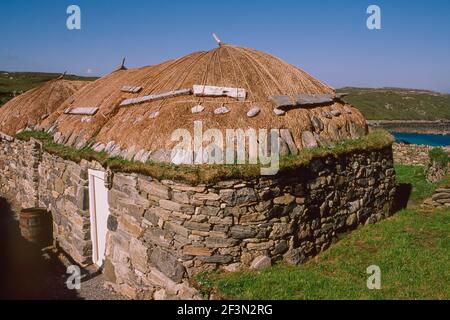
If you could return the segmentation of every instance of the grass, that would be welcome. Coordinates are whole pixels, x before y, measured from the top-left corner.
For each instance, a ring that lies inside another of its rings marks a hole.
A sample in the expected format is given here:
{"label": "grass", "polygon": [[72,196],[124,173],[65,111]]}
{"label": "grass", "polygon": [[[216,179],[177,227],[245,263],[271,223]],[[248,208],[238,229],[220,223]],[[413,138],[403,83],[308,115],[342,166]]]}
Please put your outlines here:
{"label": "grass", "polygon": [[415,90],[392,88],[372,89],[374,88],[354,88],[348,87],[337,90],[340,92],[345,92],[350,94],[344,100],[358,108],[368,120],[431,120],[450,119],[450,94],[440,94],[435,92]]}
{"label": "grass", "polygon": [[447,167],[450,161],[450,157],[448,153],[444,149],[440,148],[434,148],[429,151],[429,153],[430,161],[434,162],[440,166],[444,168]]}
{"label": "grass", "polygon": [[[257,272],[244,271],[232,274],[217,272],[199,274],[196,279],[205,295],[215,292],[219,296],[225,299],[266,300],[330,299],[334,300],[349,299],[450,299],[450,258],[450,209],[426,213],[414,207],[401,211],[392,217],[377,224],[361,228],[345,236],[328,250],[302,266],[289,266],[282,264]],[[413,198],[418,202],[431,195],[436,186],[426,182],[423,167],[396,166],[397,176],[400,183],[410,183],[413,188]],[[381,290],[368,290],[366,284],[368,277],[366,270],[371,264],[381,267]]]}
{"label": "grass", "polygon": [[24,131],[16,135],[17,139],[25,141],[29,141],[32,137],[33,138],[42,142],[43,148],[46,151],[51,154],[56,155],[64,159],[72,161],[79,163],[82,159],[89,161],[96,161],[104,165],[108,157],[107,153],[103,152],[97,152],[92,149],[88,147],[78,150],[74,148],[63,145],[58,144],[53,141],[53,137],[49,134],[45,132],[41,131]]}
{"label": "grass", "polygon": [[433,194],[436,188],[436,185],[428,182],[426,179],[426,168],[421,166],[396,165],[397,180],[397,184],[411,184],[413,188],[411,193],[410,200],[412,204],[417,204],[429,197]]}
{"label": "grass", "polygon": [[[0,71],[0,106],[4,104],[11,99],[16,95],[23,93],[40,85],[47,81],[54,79],[60,76],[60,74],[54,73],[23,72],[12,72]],[[91,81],[97,78],[91,77],[83,77],[72,75],[66,75],[64,79],[71,80],[80,80]]]}
{"label": "grass", "polygon": [[[380,223],[362,228],[349,235],[312,261],[300,266],[288,266],[281,264],[259,272],[243,272],[232,274],[223,274],[219,273],[203,274],[197,279],[206,292],[214,288],[224,299],[267,300],[328,299],[450,299],[450,260],[448,259],[450,251],[450,211],[438,211],[432,214],[425,214],[415,210],[405,210],[393,217]],[[374,264],[381,268],[381,290],[368,290],[366,284],[367,279],[366,268]]]}
{"label": "grass", "polygon": [[[136,173],[148,175],[160,180],[168,179],[193,184],[210,183],[230,179],[252,179],[260,177],[260,165],[205,165],[201,166],[189,165],[182,165],[178,166],[169,164],[151,162],[143,163],[130,161],[119,158],[109,158],[105,152],[98,153],[90,148],[85,148],[81,150],[54,143],[52,136],[44,132],[36,131],[20,132],[16,137],[21,140],[28,140],[32,137],[43,142],[44,150],[50,153],[71,161],[80,162],[82,158],[90,161],[94,160],[116,172],[132,173]],[[384,148],[390,146],[393,142],[393,137],[385,131],[377,130],[368,135],[356,140],[349,140],[343,141],[331,148],[317,148],[309,150],[303,150],[296,156],[285,157],[280,160],[280,173],[288,174],[291,170],[295,170],[306,165],[315,158],[329,156],[333,156],[338,157],[350,153],[358,151],[367,151]]]}

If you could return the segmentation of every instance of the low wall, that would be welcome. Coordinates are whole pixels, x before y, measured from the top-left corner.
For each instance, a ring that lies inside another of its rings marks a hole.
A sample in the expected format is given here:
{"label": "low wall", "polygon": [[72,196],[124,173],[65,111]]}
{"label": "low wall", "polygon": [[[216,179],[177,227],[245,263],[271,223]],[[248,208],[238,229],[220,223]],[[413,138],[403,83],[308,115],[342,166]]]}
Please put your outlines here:
{"label": "low wall", "polygon": [[[388,216],[395,191],[392,147],[381,149],[313,160],[309,166],[272,178],[262,178],[249,181],[237,180],[194,186],[168,181],[159,181],[143,175],[115,173],[109,194],[110,214],[108,221],[107,248],[104,275],[116,290],[132,298],[141,299],[200,298],[190,282],[191,277],[200,272],[218,268],[233,271],[243,268],[259,268],[281,260],[296,265],[328,248],[336,236],[365,224],[374,223]],[[0,145],[0,193],[15,194],[17,201],[28,206],[36,202],[53,213],[55,236],[59,244],[78,262],[84,265],[91,262],[91,246],[89,227],[87,168],[99,169],[95,163],[82,162],[78,164],[41,152],[37,142],[3,141]]]}
{"label": "low wall", "polygon": [[445,187],[447,188],[438,188],[435,192],[431,198],[425,200],[424,205],[425,207],[438,208],[450,208],[450,187]]}
{"label": "low wall", "polygon": [[429,162],[429,151],[434,147],[427,146],[410,144],[398,143],[394,143],[393,146],[394,160],[396,164],[428,166]]}

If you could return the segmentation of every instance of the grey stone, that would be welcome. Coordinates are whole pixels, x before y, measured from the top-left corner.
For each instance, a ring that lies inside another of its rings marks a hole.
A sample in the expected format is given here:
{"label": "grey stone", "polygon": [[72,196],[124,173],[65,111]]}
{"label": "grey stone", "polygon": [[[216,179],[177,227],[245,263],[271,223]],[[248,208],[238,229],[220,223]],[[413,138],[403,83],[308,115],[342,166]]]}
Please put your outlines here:
{"label": "grey stone", "polygon": [[323,111],[322,114],[322,116],[328,119],[332,119],[332,117],[330,113],[326,111]]}
{"label": "grey stone", "polygon": [[218,238],[208,237],[205,243],[208,248],[228,248],[234,246],[239,242],[235,239]]}
{"label": "grey stone", "polygon": [[432,196],[432,200],[437,201],[437,200],[450,199],[450,193],[437,193]]}
{"label": "grey stone", "polygon": [[254,202],[258,200],[257,199],[255,192],[253,188],[241,188],[236,191],[236,204],[239,205],[246,203]]}
{"label": "grey stone", "polygon": [[286,111],[276,108],[272,111],[274,111],[275,115],[280,116],[284,116],[286,113]]}
{"label": "grey stone", "polygon": [[226,114],[230,112],[230,111],[227,107],[223,106],[224,107],[220,107],[214,110],[214,114],[219,115]]}
{"label": "grey stone", "polygon": [[225,264],[231,263],[233,261],[233,257],[229,255],[224,255],[216,254],[212,256],[202,256],[198,257],[198,259],[206,263],[210,263]]}
{"label": "grey stone", "polygon": [[331,111],[331,114],[336,117],[339,117],[341,115],[341,111],[335,109]]}
{"label": "grey stone", "polygon": [[293,105],[293,103],[290,97],[285,95],[281,96],[274,96],[270,97],[271,101],[274,103],[277,108],[284,107],[289,107]]}
{"label": "grey stone", "polygon": [[118,222],[116,217],[112,215],[109,215],[107,221],[107,226],[108,230],[113,232],[117,231],[118,226]]}
{"label": "grey stone", "polygon": [[207,223],[188,222],[187,222],[185,222],[184,225],[187,228],[191,230],[194,230],[203,231],[207,232],[211,230],[211,224]]}
{"label": "grey stone", "polygon": [[289,264],[293,265],[297,265],[302,263],[306,261],[306,258],[301,248],[296,248],[298,249],[293,249],[287,252],[284,256],[285,261]]}
{"label": "grey stone", "polygon": [[257,235],[258,231],[252,227],[251,226],[247,226],[235,225],[237,226],[232,226],[230,230],[231,237],[235,238],[236,239],[244,239],[253,238]]}
{"label": "grey stone", "polygon": [[309,131],[306,131],[302,132],[302,137],[303,147],[307,149],[315,148],[319,146],[318,145],[316,140],[314,137],[313,133]]}
{"label": "grey stone", "polygon": [[283,240],[284,241],[279,241],[281,242],[277,244],[272,252],[273,256],[274,255],[284,254],[289,249],[289,245],[288,245],[287,241]]}
{"label": "grey stone", "polygon": [[158,111],[156,112],[152,112],[149,116],[150,119],[156,119],[160,114],[160,112]]}
{"label": "grey stone", "polygon": [[185,273],[185,269],[183,265],[179,262],[175,256],[164,250],[156,247],[152,252],[150,260],[159,270],[172,280],[177,283],[181,282]]}
{"label": "grey stone", "polygon": [[318,117],[314,116],[311,119],[311,121],[315,129],[315,130],[319,132],[324,130],[324,125],[323,123]]}
{"label": "grey stone", "polygon": [[252,118],[258,115],[261,111],[261,110],[258,106],[254,106],[248,111],[247,116],[247,117]]}
{"label": "grey stone", "polygon": [[191,110],[192,114],[195,114],[203,112],[205,109],[205,107],[201,105],[198,105],[194,107]]}
{"label": "grey stone", "polygon": [[251,264],[250,269],[255,270],[259,270],[271,267],[272,266],[272,262],[270,258],[267,256],[260,256],[256,258],[255,258]]}

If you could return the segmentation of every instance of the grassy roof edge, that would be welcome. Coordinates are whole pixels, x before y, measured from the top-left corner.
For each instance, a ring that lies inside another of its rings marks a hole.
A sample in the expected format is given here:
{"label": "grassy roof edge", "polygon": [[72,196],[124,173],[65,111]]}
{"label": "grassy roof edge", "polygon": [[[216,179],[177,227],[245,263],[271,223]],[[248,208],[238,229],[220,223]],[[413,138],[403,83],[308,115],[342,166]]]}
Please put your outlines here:
{"label": "grassy roof edge", "polygon": [[[130,161],[121,158],[111,157],[105,152],[97,152],[88,146],[79,150],[64,145],[56,144],[50,134],[40,131],[25,131],[16,135],[17,140],[28,141],[33,138],[42,142],[43,148],[46,152],[64,159],[78,163],[83,160],[99,162],[104,168],[109,168],[114,172],[143,174],[159,180],[171,180],[195,185],[235,179],[244,179],[249,180],[261,177],[261,165],[255,165],[174,165],[166,163],[149,162],[145,163]],[[299,154],[280,158],[280,169],[278,175],[307,166],[314,159],[332,156],[337,157],[356,152],[366,152],[383,149],[392,146],[394,139],[391,134],[383,130],[376,130],[363,137],[353,140],[344,140],[332,147],[322,147],[300,151]]]}

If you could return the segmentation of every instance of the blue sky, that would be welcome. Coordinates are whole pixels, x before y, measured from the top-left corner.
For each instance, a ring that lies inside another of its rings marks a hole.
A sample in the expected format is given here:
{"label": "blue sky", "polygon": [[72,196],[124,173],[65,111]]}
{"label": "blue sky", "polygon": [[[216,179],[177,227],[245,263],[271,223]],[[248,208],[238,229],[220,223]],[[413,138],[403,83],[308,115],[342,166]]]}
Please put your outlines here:
{"label": "blue sky", "polygon": [[[210,32],[216,32],[225,42],[266,51],[302,68],[335,88],[347,85],[376,87],[393,86],[429,89],[450,93],[450,0],[392,0],[386,1],[344,0],[340,1],[324,0],[305,1],[291,0],[230,0],[226,1],[200,0],[126,0],[0,0],[0,70],[68,72],[87,76],[89,70],[95,75],[102,75],[110,72],[119,64],[122,57],[127,57],[127,66],[134,67],[154,64],[200,50],[206,50],[216,47]],[[372,4],[380,5],[382,12],[382,30],[372,31],[366,28],[366,8]],[[69,31],[66,27],[66,9],[71,4],[79,5],[82,12],[82,30]]]}

